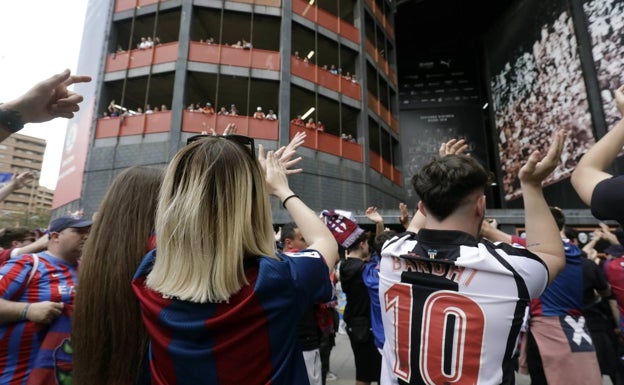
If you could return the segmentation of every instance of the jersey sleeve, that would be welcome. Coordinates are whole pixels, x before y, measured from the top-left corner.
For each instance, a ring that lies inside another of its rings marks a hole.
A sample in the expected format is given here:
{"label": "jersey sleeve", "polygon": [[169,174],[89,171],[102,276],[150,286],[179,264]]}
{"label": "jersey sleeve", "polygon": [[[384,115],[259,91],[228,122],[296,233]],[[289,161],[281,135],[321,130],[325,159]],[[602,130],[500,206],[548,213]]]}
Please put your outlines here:
{"label": "jersey sleeve", "polygon": [[321,254],[314,250],[305,250],[294,253],[282,254],[283,259],[289,264],[290,268],[291,276],[298,292],[303,296],[303,300],[307,302],[322,303],[332,301],[333,291],[329,276],[329,270]]}
{"label": "jersey sleeve", "polygon": [[531,299],[539,297],[543,292],[548,284],[549,274],[547,266],[538,256],[527,249],[520,247],[516,247],[503,243],[497,245],[498,249],[503,251],[504,254],[500,253],[497,254],[502,255],[506,254],[504,259],[524,281],[526,288]]}
{"label": "jersey sleeve", "polygon": [[13,301],[19,300],[19,298],[14,298],[21,292],[29,277],[33,266],[33,258],[29,255],[25,255],[21,257],[10,259],[0,270],[0,295],[3,299]]}
{"label": "jersey sleeve", "polygon": [[362,278],[365,285],[370,289],[379,290],[379,263],[371,262],[366,263],[362,272]]}
{"label": "jersey sleeve", "polygon": [[615,220],[624,226],[624,198],[622,195],[622,191],[624,191],[624,175],[620,175],[604,180],[597,184],[592,193],[591,202],[591,211],[593,216],[602,220]]}

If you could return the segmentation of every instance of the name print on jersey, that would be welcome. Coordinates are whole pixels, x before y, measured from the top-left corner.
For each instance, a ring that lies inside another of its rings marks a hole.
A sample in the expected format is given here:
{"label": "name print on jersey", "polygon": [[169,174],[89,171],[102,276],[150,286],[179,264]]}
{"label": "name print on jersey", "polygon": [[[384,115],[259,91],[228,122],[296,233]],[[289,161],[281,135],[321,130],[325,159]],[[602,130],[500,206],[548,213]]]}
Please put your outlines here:
{"label": "name print on jersey", "polygon": [[463,284],[463,286],[468,287],[478,271],[471,269],[469,273],[464,277],[465,267],[455,265],[451,262],[433,262],[414,253],[410,253],[399,257],[392,257],[393,264],[392,265],[394,272],[398,271],[427,274],[453,281],[458,284]]}

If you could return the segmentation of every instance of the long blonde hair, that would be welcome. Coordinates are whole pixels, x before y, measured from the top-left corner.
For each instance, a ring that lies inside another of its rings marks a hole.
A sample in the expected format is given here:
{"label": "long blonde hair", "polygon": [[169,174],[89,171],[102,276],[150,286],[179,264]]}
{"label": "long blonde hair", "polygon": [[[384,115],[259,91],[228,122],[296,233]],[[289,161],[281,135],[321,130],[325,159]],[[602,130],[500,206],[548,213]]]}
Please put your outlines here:
{"label": "long blonde hair", "polygon": [[159,199],[156,218],[156,228],[158,247],[154,266],[146,281],[148,287],[163,294],[183,300],[200,303],[226,301],[247,283],[243,263],[245,257],[262,255],[276,258],[270,206],[263,172],[259,163],[244,146],[221,137],[209,137],[189,144],[179,151],[170,163],[165,176]]}

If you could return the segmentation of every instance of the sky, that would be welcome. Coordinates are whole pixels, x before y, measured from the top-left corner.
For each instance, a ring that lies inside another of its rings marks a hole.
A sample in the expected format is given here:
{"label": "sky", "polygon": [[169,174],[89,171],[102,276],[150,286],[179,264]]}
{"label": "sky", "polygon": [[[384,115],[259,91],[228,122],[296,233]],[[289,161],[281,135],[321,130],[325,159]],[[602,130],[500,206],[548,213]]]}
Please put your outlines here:
{"label": "sky", "polygon": [[[87,4],[88,0],[0,0],[0,103],[18,97],[37,83],[68,68],[74,73],[77,66]],[[46,123],[28,124],[19,133],[45,139],[47,143],[39,184],[51,189],[55,188],[59,172],[67,123],[66,119],[56,119]]]}

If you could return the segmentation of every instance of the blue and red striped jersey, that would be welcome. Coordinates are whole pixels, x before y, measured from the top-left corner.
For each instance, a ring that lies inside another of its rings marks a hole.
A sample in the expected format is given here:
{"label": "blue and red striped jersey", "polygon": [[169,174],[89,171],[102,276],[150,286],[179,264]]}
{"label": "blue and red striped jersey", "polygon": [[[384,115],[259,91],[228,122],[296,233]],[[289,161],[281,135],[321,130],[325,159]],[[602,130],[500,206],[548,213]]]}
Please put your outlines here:
{"label": "blue and red striped jersey", "polygon": [[[60,302],[72,305],[77,284],[77,264],[70,264],[45,252],[39,254],[39,261],[36,272],[29,284],[28,281],[34,261],[32,255],[26,255],[11,259],[0,269],[0,296],[6,300],[18,302],[28,302],[32,303],[45,301]],[[0,384],[24,384],[32,367],[36,355],[47,332],[47,328],[29,321],[21,321],[16,323],[0,324]]]}
{"label": "blue and red striped jersey", "polygon": [[145,280],[157,256],[155,250],[148,253],[141,264],[133,281],[133,290],[141,302],[142,316],[150,337],[150,364],[153,385],[238,384],[288,385],[309,383],[298,339],[298,323],[303,313],[315,303],[328,302],[333,297],[328,268],[320,254],[316,251],[306,250],[288,255],[280,254],[278,260],[265,257],[248,258],[245,263],[245,272],[249,283],[225,303],[194,303],[165,296],[146,287]]}

